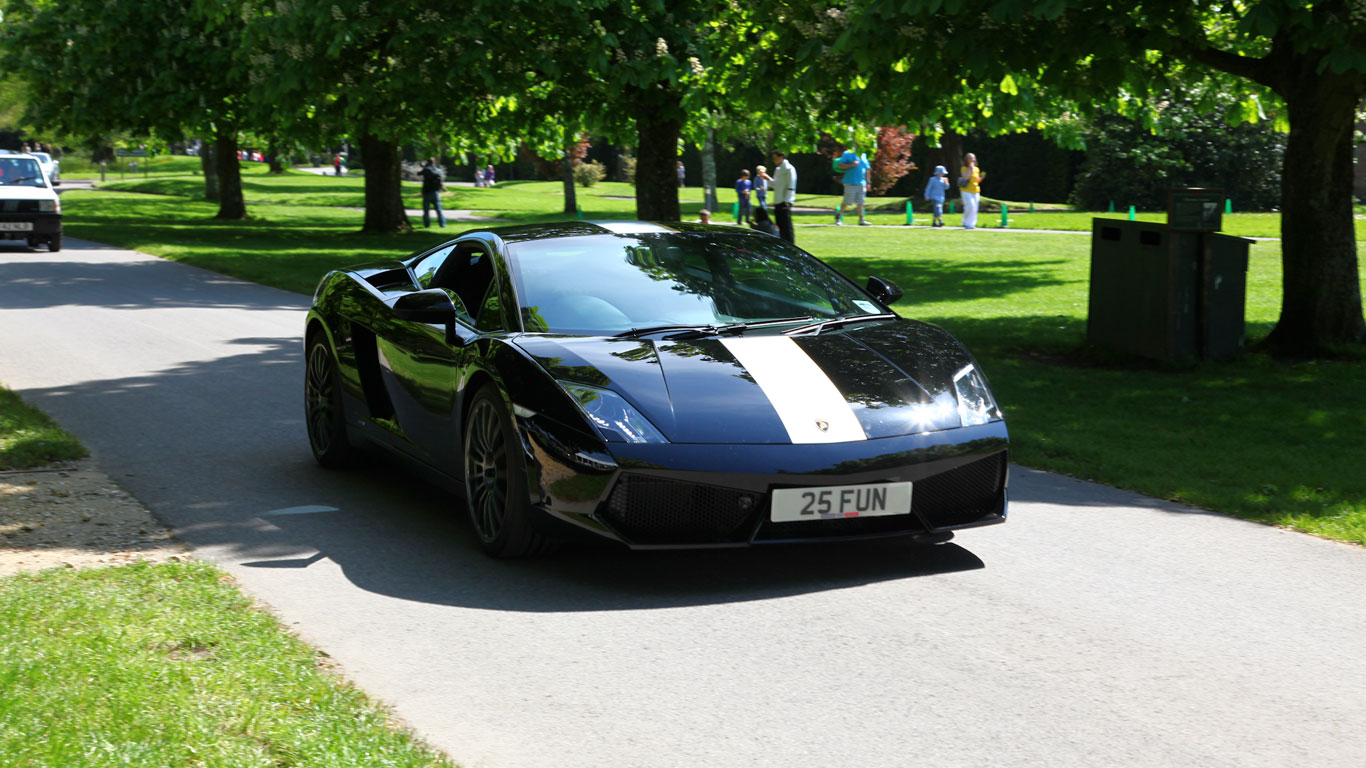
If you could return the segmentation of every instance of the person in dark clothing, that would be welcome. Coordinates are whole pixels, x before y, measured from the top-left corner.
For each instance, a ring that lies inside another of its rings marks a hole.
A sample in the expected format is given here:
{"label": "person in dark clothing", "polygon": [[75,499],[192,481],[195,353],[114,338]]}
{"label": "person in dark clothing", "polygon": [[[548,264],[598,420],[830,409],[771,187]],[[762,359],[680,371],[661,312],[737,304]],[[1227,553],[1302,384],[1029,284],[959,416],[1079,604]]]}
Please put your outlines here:
{"label": "person in dark clothing", "polygon": [[441,201],[441,194],[444,190],[444,180],[440,170],[433,157],[424,163],[420,173],[422,184],[423,222],[425,227],[430,227],[430,211],[434,206],[440,228],[444,228],[446,223]]}
{"label": "person in dark clothing", "polygon": [[780,236],[779,228],[772,221],[766,208],[760,207],[753,210],[753,220],[751,228],[776,237]]}

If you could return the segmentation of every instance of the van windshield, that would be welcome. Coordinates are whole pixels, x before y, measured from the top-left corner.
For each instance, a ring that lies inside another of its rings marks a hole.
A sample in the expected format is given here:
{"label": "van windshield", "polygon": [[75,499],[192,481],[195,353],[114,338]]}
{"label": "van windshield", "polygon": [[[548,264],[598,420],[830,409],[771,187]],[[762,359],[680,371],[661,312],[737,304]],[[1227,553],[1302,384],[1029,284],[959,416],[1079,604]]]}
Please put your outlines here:
{"label": "van windshield", "polygon": [[0,156],[0,185],[17,186],[48,187],[47,183],[37,161],[30,157],[8,158]]}

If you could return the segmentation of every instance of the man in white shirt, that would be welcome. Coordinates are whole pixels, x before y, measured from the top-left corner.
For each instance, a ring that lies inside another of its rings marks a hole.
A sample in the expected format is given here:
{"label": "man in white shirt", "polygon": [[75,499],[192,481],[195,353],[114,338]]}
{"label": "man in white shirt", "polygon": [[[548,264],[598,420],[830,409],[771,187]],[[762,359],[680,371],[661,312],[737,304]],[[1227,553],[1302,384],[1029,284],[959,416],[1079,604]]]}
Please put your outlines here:
{"label": "man in white shirt", "polygon": [[771,155],[775,167],[772,186],[774,197],[774,218],[781,238],[795,245],[794,231],[791,216],[792,207],[795,202],[797,175],[796,170],[788,160],[785,152],[775,151]]}

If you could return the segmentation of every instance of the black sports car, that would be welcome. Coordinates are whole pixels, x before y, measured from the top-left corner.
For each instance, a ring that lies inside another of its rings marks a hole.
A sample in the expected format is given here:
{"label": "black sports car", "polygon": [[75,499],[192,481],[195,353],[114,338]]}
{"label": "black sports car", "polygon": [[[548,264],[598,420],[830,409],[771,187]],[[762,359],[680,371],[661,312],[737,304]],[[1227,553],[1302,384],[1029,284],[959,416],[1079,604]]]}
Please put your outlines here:
{"label": "black sports car", "polygon": [[590,532],[636,547],[708,547],[901,534],[946,541],[952,530],[1005,521],[1008,433],[985,378],[969,353],[945,330],[891,312],[902,291],[874,276],[863,289],[821,261],[776,237],[730,227],[632,222],[575,222],[478,230],[405,259],[330,272],[318,287],[306,324],[306,405],[309,438],[316,458],[327,467],[351,462],[361,439],[377,443],[462,488],[470,517],[485,550],[500,557],[539,553],[570,532]]}

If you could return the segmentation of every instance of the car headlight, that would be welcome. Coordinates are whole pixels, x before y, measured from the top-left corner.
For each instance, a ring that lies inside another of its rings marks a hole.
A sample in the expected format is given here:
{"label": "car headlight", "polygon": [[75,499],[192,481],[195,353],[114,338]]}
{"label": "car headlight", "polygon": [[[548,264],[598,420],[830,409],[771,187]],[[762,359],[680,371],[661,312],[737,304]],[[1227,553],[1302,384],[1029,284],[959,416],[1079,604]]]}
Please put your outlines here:
{"label": "car headlight", "polygon": [[560,386],[573,397],[586,416],[598,429],[606,440],[613,442],[642,443],[662,443],[668,441],[652,424],[620,395],[608,389],[559,380]]}
{"label": "car headlight", "polygon": [[39,200],[39,211],[44,212],[53,212],[60,213],[61,209],[59,199],[55,200]]}
{"label": "car headlight", "polygon": [[968,365],[954,376],[954,385],[958,401],[958,411],[962,424],[966,426],[983,424],[1000,417],[999,409],[983,375],[972,365]]}

